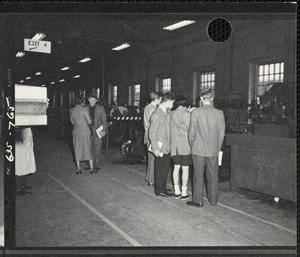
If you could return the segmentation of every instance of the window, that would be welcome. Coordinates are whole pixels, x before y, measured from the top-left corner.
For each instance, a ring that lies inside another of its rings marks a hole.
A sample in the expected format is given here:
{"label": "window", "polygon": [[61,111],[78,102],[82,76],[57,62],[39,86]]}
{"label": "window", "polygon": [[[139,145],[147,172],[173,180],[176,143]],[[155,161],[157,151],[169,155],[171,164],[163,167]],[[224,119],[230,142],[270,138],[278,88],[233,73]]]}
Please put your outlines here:
{"label": "window", "polygon": [[139,106],[140,100],[140,84],[136,85],[134,85],[134,106]]}
{"label": "window", "polygon": [[113,86],[113,102],[117,104],[117,86]]}
{"label": "window", "polygon": [[171,78],[164,78],[166,79],[162,79],[162,93],[170,92],[171,90]]}
{"label": "window", "polygon": [[265,92],[265,86],[270,83],[283,82],[284,78],[284,63],[282,62],[279,62],[275,63],[271,63],[258,65],[258,69],[257,88],[257,95],[263,95]]}
{"label": "window", "polygon": [[96,95],[99,100],[100,98],[100,88],[97,88],[96,91]]}
{"label": "window", "polygon": [[215,85],[215,72],[213,71],[209,71],[211,72],[201,72],[200,75],[200,93],[203,90],[208,89],[212,90],[214,93]]}

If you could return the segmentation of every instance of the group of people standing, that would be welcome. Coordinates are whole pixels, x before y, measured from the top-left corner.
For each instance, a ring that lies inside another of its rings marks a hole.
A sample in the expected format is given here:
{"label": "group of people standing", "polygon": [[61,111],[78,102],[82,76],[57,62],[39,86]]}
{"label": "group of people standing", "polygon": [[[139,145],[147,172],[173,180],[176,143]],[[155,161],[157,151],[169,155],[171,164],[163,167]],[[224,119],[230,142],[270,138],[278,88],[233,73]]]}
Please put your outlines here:
{"label": "group of people standing", "polygon": [[75,156],[76,168],[76,175],[82,174],[79,162],[89,160],[89,167],[88,169],[91,174],[96,173],[101,169],[101,162],[102,150],[103,138],[106,134],[107,124],[107,120],[105,110],[103,106],[96,104],[98,100],[96,95],[90,94],[88,97],[89,105],[85,106],[83,99],[79,97],[75,99],[75,106],[70,109],[70,119],[73,126],[72,134],[73,138],[73,143]]}
{"label": "group of people standing", "polygon": [[[154,191],[156,196],[169,197],[173,196],[177,199],[188,200],[190,197],[187,192],[187,187],[189,176],[189,166],[193,164],[194,168],[192,191],[192,200],[187,202],[188,206],[203,207],[204,172],[206,167],[207,197],[211,205],[216,205],[219,193],[218,186],[218,157],[223,141],[225,133],[225,121],[223,112],[213,107],[213,95],[211,90],[206,90],[201,93],[201,107],[197,108],[190,108],[187,98],[182,95],[175,96],[172,92],[162,94],[158,92],[150,93],[151,103],[146,106],[144,110],[144,125],[145,131],[144,142],[147,146],[148,152],[148,161],[146,179],[149,185],[154,184]],[[167,190],[167,181],[171,157],[174,164],[173,176],[174,190],[174,194]],[[181,188],[179,179],[180,168],[182,169]]]}

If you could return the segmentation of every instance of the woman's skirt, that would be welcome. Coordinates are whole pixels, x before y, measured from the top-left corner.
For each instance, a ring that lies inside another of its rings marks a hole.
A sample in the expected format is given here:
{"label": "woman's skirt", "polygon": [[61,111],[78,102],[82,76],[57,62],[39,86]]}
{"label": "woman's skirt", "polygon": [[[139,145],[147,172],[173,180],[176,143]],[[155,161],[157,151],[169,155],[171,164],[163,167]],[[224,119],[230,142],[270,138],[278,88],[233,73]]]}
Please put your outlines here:
{"label": "woman's skirt", "polygon": [[77,136],[73,136],[73,141],[75,156],[75,161],[81,161],[88,160],[92,160],[91,143],[90,135],[75,135]]}

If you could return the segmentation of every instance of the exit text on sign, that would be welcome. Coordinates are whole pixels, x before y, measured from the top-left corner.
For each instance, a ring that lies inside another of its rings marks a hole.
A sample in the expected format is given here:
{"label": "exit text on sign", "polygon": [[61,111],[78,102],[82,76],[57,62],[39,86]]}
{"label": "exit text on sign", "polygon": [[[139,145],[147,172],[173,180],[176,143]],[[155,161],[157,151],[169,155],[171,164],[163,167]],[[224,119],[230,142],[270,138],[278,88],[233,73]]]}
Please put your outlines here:
{"label": "exit text on sign", "polygon": [[51,53],[51,42],[49,41],[43,41],[27,39],[24,39],[24,51],[38,52],[45,53]]}

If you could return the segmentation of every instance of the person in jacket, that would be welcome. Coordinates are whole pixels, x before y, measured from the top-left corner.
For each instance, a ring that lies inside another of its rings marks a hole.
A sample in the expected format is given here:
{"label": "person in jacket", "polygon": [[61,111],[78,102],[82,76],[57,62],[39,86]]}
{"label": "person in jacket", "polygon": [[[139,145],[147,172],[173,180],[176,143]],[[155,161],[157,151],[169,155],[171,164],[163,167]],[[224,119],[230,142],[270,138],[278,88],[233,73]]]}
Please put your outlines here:
{"label": "person in jacket", "polygon": [[[151,102],[144,109],[143,120],[145,133],[144,136],[144,144],[146,144],[147,148],[148,149],[150,145],[149,134],[150,118],[153,113],[157,107],[161,102],[161,101],[163,94],[159,92],[151,92],[150,94]],[[154,184],[154,156],[152,152],[148,151],[148,160],[146,176],[145,180],[149,183],[147,184],[150,185]]]}
{"label": "person in jacket", "polygon": [[[106,134],[107,124],[107,119],[105,110],[103,106],[96,104],[98,100],[96,95],[94,94],[90,94],[88,98],[89,104],[87,107],[87,109],[89,113],[92,120],[91,127],[92,132],[91,139],[92,148],[93,160],[95,166],[95,170],[96,172],[101,169],[103,138]],[[96,129],[99,129],[99,133],[97,133]]]}
{"label": "person in jacket", "polygon": [[93,164],[91,146],[91,139],[90,137],[91,133],[89,125],[93,122],[92,121],[87,109],[82,105],[83,102],[81,98],[77,98],[75,101],[75,106],[70,109],[70,119],[73,126],[72,134],[73,138],[73,143],[75,155],[76,167],[77,167],[76,172],[77,175],[81,174],[82,172],[80,168],[80,161],[89,160],[89,164],[90,166],[89,170],[91,174],[95,171]]}
{"label": "person in jacket", "polygon": [[169,171],[170,163],[170,123],[169,112],[173,105],[175,98],[174,94],[172,92],[168,92],[163,95],[162,102],[156,109],[151,116],[150,121],[149,135],[150,143],[151,144],[150,149],[153,153],[155,157],[154,164],[154,187],[155,195],[158,196],[169,197],[174,195],[170,193],[166,189],[167,183],[167,179]]}
{"label": "person in jacket", "polygon": [[218,184],[218,155],[222,145],[225,133],[225,121],[223,111],[217,109],[212,106],[213,95],[211,90],[204,90],[201,94],[202,107],[196,109],[192,112],[188,137],[190,145],[194,168],[192,201],[188,201],[187,204],[191,206],[199,207],[203,207],[203,193],[204,183],[203,179],[204,173],[204,165],[206,164],[207,197],[211,205],[216,205],[217,203],[219,193]]}
{"label": "person in jacket", "polygon": [[[182,95],[176,97],[174,105],[178,107],[175,110],[170,112],[171,130],[171,156],[173,160],[174,166],[173,174],[174,190],[174,197],[178,199],[186,200],[191,197],[187,194],[187,186],[189,175],[189,167],[192,163],[192,158],[190,152],[190,148],[188,138],[188,133],[190,122],[191,110],[188,106],[188,101],[186,97]],[[182,186],[180,191],[179,180],[179,176],[180,168],[182,168]]]}

